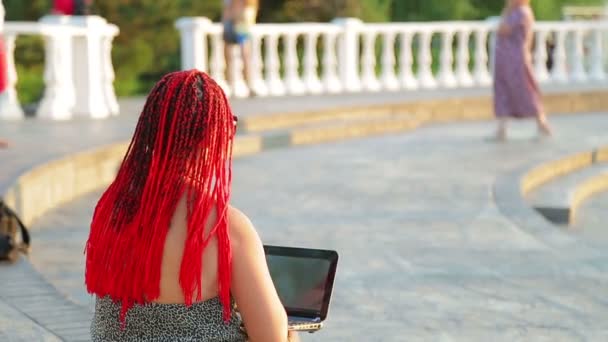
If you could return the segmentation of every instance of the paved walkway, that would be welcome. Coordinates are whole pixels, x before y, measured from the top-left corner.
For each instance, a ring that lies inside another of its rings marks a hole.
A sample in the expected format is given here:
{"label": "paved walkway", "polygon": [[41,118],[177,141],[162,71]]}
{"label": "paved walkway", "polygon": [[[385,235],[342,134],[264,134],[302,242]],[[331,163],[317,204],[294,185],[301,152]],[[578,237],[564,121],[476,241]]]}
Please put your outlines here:
{"label": "paved walkway", "polygon": [[[490,123],[453,124],[426,127],[405,135],[359,140],[327,145],[273,151],[235,161],[234,203],[250,216],[266,243],[338,249],[341,256],[331,312],[326,329],[317,334],[302,336],[305,341],[608,341],[608,302],[602,294],[608,290],[608,239],[595,241],[598,255],[573,255],[567,250],[554,250],[516,226],[496,208],[491,190],[497,177],[535,162],[554,158],[608,143],[608,120],[601,114],[554,118],[557,134],[555,139],[540,142],[529,138],[535,133],[532,124],[515,124],[512,139],[508,144],[484,143],[483,139],[493,127]],[[39,245],[32,255],[34,264],[75,299],[88,306],[91,302],[82,291],[82,249],[92,207],[98,194],[92,194],[39,220],[34,236]],[[568,233],[588,243],[586,236],[575,231]]]}
{"label": "paved walkway", "polygon": [[579,209],[574,227],[578,233],[593,244],[597,244],[598,248],[602,248],[608,246],[608,192],[605,192],[590,198],[586,201],[583,204]]}

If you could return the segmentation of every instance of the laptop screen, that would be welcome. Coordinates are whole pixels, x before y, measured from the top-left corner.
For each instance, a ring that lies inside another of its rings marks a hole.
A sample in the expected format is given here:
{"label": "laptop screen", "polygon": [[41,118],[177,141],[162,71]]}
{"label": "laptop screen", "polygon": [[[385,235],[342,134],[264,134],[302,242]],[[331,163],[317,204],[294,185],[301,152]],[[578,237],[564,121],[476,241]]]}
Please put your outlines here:
{"label": "laptop screen", "polygon": [[279,296],[288,313],[292,315],[315,316],[324,319],[326,315],[331,294],[337,261],[337,254],[332,251],[327,251],[265,246],[266,252],[266,258],[270,273]]}

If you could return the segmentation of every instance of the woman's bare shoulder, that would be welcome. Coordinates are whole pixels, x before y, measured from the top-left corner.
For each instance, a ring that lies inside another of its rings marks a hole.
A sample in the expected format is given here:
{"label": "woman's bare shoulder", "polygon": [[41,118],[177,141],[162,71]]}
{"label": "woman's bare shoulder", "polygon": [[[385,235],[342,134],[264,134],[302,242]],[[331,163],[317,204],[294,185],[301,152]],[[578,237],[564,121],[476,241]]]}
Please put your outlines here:
{"label": "woman's bare shoulder", "polygon": [[229,206],[228,211],[228,218],[231,242],[233,247],[241,245],[242,246],[250,246],[253,244],[257,244],[260,240],[259,236],[254,226],[249,218],[241,211],[233,206]]}

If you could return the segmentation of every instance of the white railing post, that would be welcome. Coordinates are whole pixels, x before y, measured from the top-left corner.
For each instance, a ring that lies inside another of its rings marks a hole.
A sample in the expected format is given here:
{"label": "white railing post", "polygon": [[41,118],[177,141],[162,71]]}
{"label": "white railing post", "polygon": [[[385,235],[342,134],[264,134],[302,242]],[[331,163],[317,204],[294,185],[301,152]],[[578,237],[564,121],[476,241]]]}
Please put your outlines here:
{"label": "white railing post", "polygon": [[603,81],[606,79],[606,75],[604,67],[604,48],[603,29],[594,28],[592,32],[592,46],[591,57],[590,78],[595,81]]}
{"label": "white railing post", "polygon": [[[17,74],[15,66],[14,57],[15,41],[17,36],[14,34],[8,34],[4,33],[4,42],[0,39],[0,50],[4,50],[4,53],[7,81],[6,87],[2,93],[0,93],[0,119],[7,120],[12,120],[21,119],[25,116],[19,103],[15,86],[17,82]],[[0,53],[0,58],[2,58],[2,53]]]}
{"label": "white railing post", "polygon": [[230,61],[229,78],[229,85],[231,89],[231,93],[233,96],[241,98],[249,96],[249,88],[245,81],[244,76],[244,63],[242,57],[239,52],[237,46],[231,45],[233,46],[229,46]]}
{"label": "white railing post", "polygon": [[454,33],[450,28],[443,28],[441,32],[441,39],[440,68],[438,74],[438,81],[441,86],[448,88],[454,88],[458,84],[454,75],[453,68],[453,47],[452,49]]}
{"label": "white railing post", "polygon": [[457,55],[456,76],[458,84],[464,87],[471,87],[474,83],[471,73],[469,69],[470,55],[469,49],[470,29],[467,27],[463,27],[458,30],[458,51]]}
{"label": "white railing post", "polygon": [[391,90],[398,90],[400,87],[399,82],[396,76],[395,71],[395,53],[394,49],[395,39],[395,32],[387,32],[383,34],[383,41],[382,64],[382,77],[381,79],[384,89]]}
{"label": "white railing post", "polygon": [[332,21],[334,23],[342,28],[342,34],[339,41],[339,64],[340,76],[344,90],[351,92],[355,92],[360,91],[362,87],[359,70],[359,42],[360,32],[362,29],[362,21],[356,18],[339,18]]}
{"label": "white railing post", "polygon": [[376,70],[375,72],[376,65],[375,48],[376,34],[377,33],[369,30],[363,33],[363,57],[361,62],[362,64],[362,86],[365,90],[374,92],[380,90],[381,86],[376,75]]}
{"label": "white railing post", "polygon": [[[40,118],[58,120],[72,119],[75,102],[75,89],[72,74],[72,37],[61,32],[56,31],[45,37],[45,69],[44,74],[45,88],[43,97],[39,105],[36,115]],[[95,94],[99,97],[100,91]]]}
{"label": "white railing post", "polygon": [[108,29],[106,33],[102,38],[103,45],[102,48],[102,65],[103,69],[102,74],[103,80],[103,87],[106,103],[112,115],[119,115],[120,110],[114,87],[115,74],[112,59],[112,45],[114,37],[119,33],[118,28],[112,25]]}
{"label": "white railing post", "polygon": [[309,32],[305,35],[304,66],[304,79],[306,86],[308,92],[312,94],[319,94],[323,92],[323,86],[318,76],[318,64],[317,49],[318,33],[314,32]]}
{"label": "white railing post", "polygon": [[551,81],[559,83],[564,83],[568,81],[568,77],[566,65],[566,37],[567,31],[562,27],[556,29],[555,36],[555,47],[553,57],[553,66],[551,74]]}
{"label": "white railing post", "polygon": [[181,64],[182,70],[196,69],[207,72],[208,71],[207,58],[207,35],[206,31],[212,24],[211,20],[204,17],[194,18],[187,17],[177,20],[175,26],[180,31],[181,51]]}
{"label": "white railing post", "polygon": [[337,64],[336,42],[337,34],[334,32],[329,32],[324,35],[323,42],[323,73],[322,80],[325,91],[329,93],[337,93],[342,91],[343,87],[338,76],[337,68],[338,62]]}
{"label": "white railing post", "polygon": [[583,82],[587,80],[587,75],[585,69],[584,62],[585,58],[583,38],[583,32],[582,28],[577,26],[572,32],[574,40],[574,47],[572,65],[573,70],[572,71],[571,79],[577,82]]}
{"label": "white railing post", "polygon": [[474,79],[477,85],[484,86],[490,85],[492,82],[492,77],[489,71],[488,66],[488,54],[487,45],[489,32],[488,28],[484,27],[479,27],[475,29],[475,56]]}
{"label": "white railing post", "polygon": [[433,33],[432,29],[425,28],[420,32],[419,36],[419,40],[418,73],[418,81],[420,86],[424,88],[434,88],[438,85],[434,77],[432,69],[432,65],[433,59],[431,51],[431,46]]}
{"label": "white railing post", "polygon": [[292,33],[286,33],[283,35],[285,44],[285,59],[283,64],[285,69],[285,84],[289,93],[295,95],[300,95],[305,93],[306,89],[299,75],[299,62],[297,52],[297,44],[298,34]]}
{"label": "white railing post", "polygon": [[413,32],[407,31],[403,31],[400,35],[400,46],[399,79],[402,87],[406,89],[414,89],[418,88],[418,83],[414,75],[413,68],[413,63],[412,44]]}
{"label": "white railing post", "polygon": [[223,89],[227,96],[231,96],[231,89],[226,79],[226,67],[224,51],[224,45],[221,32],[217,33],[213,33],[210,40],[212,52],[211,53],[211,64],[210,66],[211,76],[222,89]]}
{"label": "white railing post", "polygon": [[266,54],[266,65],[265,69],[267,85],[271,95],[278,96],[284,95],[286,91],[285,86],[280,76],[280,62],[278,52],[278,32],[276,33],[272,33],[267,36],[265,40]]}
{"label": "white railing post", "polygon": [[547,67],[547,49],[546,45],[547,41],[547,35],[548,31],[542,28],[539,28],[536,33],[534,56],[535,74],[537,81],[541,83],[547,82],[549,79],[549,73]]}
{"label": "white railing post", "polygon": [[255,94],[257,96],[267,96],[269,91],[264,80],[262,76],[263,62],[261,45],[262,43],[262,39],[260,35],[254,34],[251,39],[251,62],[249,80],[250,83],[249,86]]}

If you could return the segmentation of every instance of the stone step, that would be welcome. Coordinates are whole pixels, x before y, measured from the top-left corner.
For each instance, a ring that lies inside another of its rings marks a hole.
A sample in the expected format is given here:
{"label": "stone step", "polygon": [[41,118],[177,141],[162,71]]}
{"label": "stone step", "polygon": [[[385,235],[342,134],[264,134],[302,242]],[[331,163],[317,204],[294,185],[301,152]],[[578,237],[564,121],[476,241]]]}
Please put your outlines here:
{"label": "stone step", "polygon": [[239,136],[240,141],[237,145],[236,155],[247,154],[243,151],[252,152],[252,148],[245,145],[246,138],[252,144],[258,144],[259,151],[303,145],[310,145],[349,139],[409,131],[419,126],[424,121],[405,114],[385,114],[381,115],[372,115],[367,117],[343,118],[329,120],[319,123],[308,123],[289,129],[273,129],[263,132]]}
{"label": "stone step", "polygon": [[608,163],[596,163],[586,167],[566,174],[556,178],[544,184],[527,194],[526,199],[537,211],[550,221],[557,224],[564,225],[572,224],[574,222],[577,208],[586,198],[599,191],[608,190]]}

